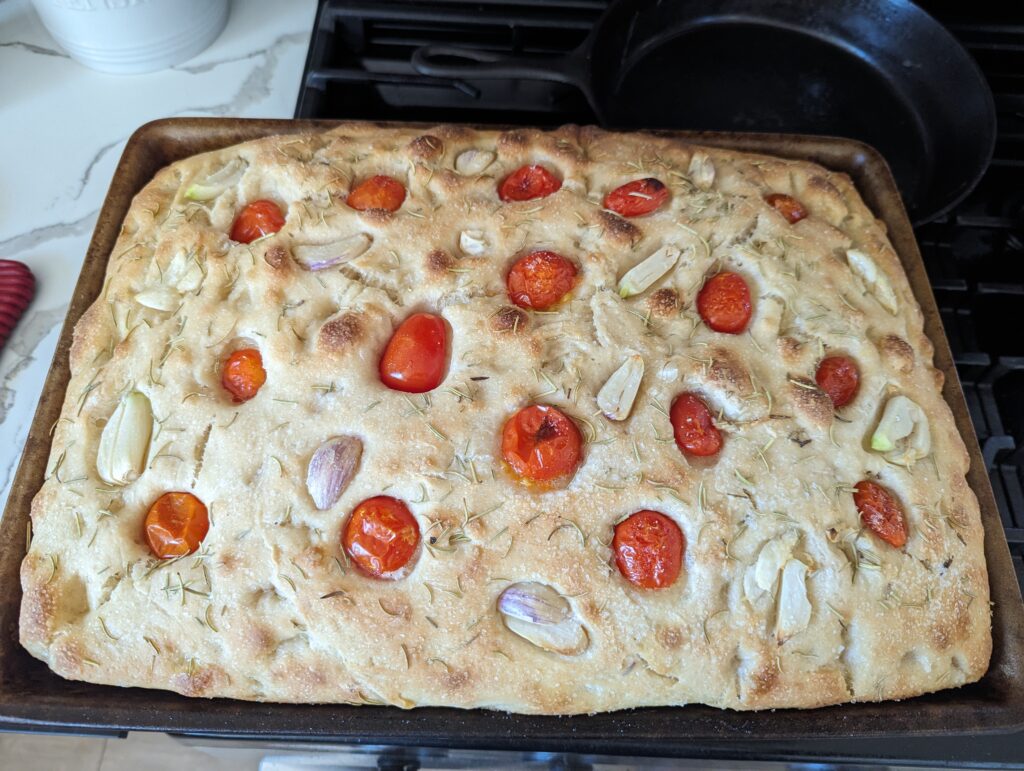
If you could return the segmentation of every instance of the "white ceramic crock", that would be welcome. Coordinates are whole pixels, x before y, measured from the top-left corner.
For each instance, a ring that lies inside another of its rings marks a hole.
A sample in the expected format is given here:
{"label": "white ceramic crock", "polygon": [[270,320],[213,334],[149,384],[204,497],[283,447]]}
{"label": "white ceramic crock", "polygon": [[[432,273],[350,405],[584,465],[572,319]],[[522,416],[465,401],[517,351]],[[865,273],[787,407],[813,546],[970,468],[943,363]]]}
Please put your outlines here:
{"label": "white ceramic crock", "polygon": [[209,46],[224,28],[229,12],[229,0],[32,0],[45,26],[63,49],[75,60],[93,69],[108,73],[131,74],[150,72],[169,67],[191,58]]}

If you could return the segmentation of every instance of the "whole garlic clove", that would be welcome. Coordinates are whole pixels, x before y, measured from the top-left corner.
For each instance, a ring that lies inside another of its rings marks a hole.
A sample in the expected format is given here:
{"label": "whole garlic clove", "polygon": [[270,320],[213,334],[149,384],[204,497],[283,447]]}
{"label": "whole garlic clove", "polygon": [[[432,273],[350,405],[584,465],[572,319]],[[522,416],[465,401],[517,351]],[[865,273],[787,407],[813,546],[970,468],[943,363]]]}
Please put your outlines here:
{"label": "whole garlic clove", "polygon": [[358,233],[340,240],[325,244],[308,244],[295,246],[292,251],[296,260],[309,271],[317,271],[343,264],[357,258],[367,251],[372,243],[371,237],[363,233]]}
{"label": "whole garlic clove", "polygon": [[579,655],[589,647],[589,636],[583,626],[575,617],[567,600],[548,585],[535,582],[520,582],[507,587],[498,598],[498,608],[508,629],[539,648],[564,655]]}
{"label": "whole garlic clove", "polygon": [[864,252],[856,249],[851,249],[846,252],[849,268],[861,279],[872,294],[887,311],[894,315],[898,312],[898,299],[889,279],[878,267],[874,260]]}
{"label": "whole garlic clove", "polygon": [[341,436],[332,438],[317,448],[310,460],[307,470],[307,489],[318,510],[326,510],[335,504],[356,474],[362,453],[362,441],[354,436]]}
{"label": "whole garlic clove", "polygon": [[791,559],[786,564],[782,572],[779,592],[776,631],[777,640],[780,645],[808,627],[811,615],[812,607],[807,594],[807,566],[799,560]]}
{"label": "whole garlic clove", "polygon": [[928,420],[922,408],[906,396],[896,395],[889,399],[878,425],[872,435],[870,443],[872,449],[883,454],[891,462],[908,466],[930,454],[930,429]]}
{"label": "whole garlic clove", "polygon": [[124,396],[104,427],[99,443],[96,461],[97,472],[102,480],[108,484],[122,486],[135,481],[144,471],[152,433],[153,419],[151,404],[147,396],[139,391],[132,391]]}
{"label": "whole garlic clove", "polygon": [[695,186],[702,190],[706,191],[713,185],[715,177],[715,167],[710,157],[705,152],[698,150],[693,153],[688,169],[688,175]]}
{"label": "whole garlic clove", "polygon": [[462,175],[471,176],[479,174],[489,167],[496,157],[495,153],[491,151],[475,149],[468,149],[459,154],[455,161],[455,170]]}
{"label": "whole garlic clove", "polygon": [[633,406],[645,369],[645,364],[642,356],[634,354],[628,357],[623,363],[609,378],[599,392],[596,400],[599,407],[610,420],[621,421],[627,418]]}
{"label": "whole garlic clove", "polygon": [[235,158],[220,169],[203,180],[198,182],[193,182],[186,190],[184,195],[186,199],[197,201],[205,201],[214,199],[228,188],[237,184],[245,170],[247,165],[241,158]]}
{"label": "whole garlic clove", "polygon": [[481,256],[486,252],[488,245],[484,231],[480,230],[465,230],[460,232],[459,241],[459,245],[462,252],[470,256]]}
{"label": "whole garlic clove", "polygon": [[626,298],[643,292],[672,269],[678,260],[681,253],[679,249],[671,246],[663,246],[627,272],[619,281],[618,290],[621,297]]}

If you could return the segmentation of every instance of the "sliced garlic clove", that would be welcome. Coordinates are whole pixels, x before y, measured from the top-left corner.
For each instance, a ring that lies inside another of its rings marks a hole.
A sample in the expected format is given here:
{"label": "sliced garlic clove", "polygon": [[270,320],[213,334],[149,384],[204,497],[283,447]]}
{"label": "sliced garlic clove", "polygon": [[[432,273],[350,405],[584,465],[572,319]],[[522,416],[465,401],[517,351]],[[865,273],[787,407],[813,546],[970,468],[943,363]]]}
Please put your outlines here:
{"label": "sliced garlic clove", "polygon": [[203,271],[198,262],[194,260],[190,260],[184,270],[173,285],[182,293],[187,293],[195,292],[202,284],[204,275]]}
{"label": "sliced garlic clove", "polygon": [[135,294],[135,300],[140,304],[144,306],[155,310],[168,312],[176,309],[181,302],[181,295],[177,292],[170,288],[161,286],[148,288]]}
{"label": "sliced garlic clove", "polygon": [[237,184],[245,170],[247,165],[241,158],[235,158],[219,170],[202,181],[192,183],[185,191],[185,198],[195,201],[205,201],[214,199],[228,188]]}
{"label": "sliced garlic clove", "polygon": [[358,233],[338,241],[325,244],[308,244],[295,246],[292,251],[297,261],[308,270],[317,271],[346,263],[358,257],[367,251],[372,243],[370,236],[363,233]]}
{"label": "sliced garlic clove", "polygon": [[628,357],[618,369],[612,374],[598,393],[596,400],[599,407],[610,420],[621,421],[627,418],[633,406],[645,369],[645,364],[642,356],[634,354]]}
{"label": "sliced garlic clove", "polygon": [[698,150],[692,155],[688,170],[688,175],[693,183],[701,190],[708,190],[714,182],[715,176],[715,168],[713,162],[707,153]]}
{"label": "sliced garlic clove", "polygon": [[459,240],[460,249],[466,254],[472,256],[482,256],[486,251],[488,246],[484,231],[480,230],[465,230],[460,233]]}
{"label": "sliced garlic clove", "polygon": [[895,315],[898,311],[898,300],[891,283],[887,276],[880,270],[874,260],[864,252],[856,249],[851,249],[846,252],[849,268],[862,280],[873,295],[886,310]]}
{"label": "sliced garlic clove", "polygon": [[310,460],[307,471],[307,489],[318,510],[327,510],[336,503],[355,475],[361,458],[362,441],[352,436],[341,436],[332,438],[317,448]]}
{"label": "sliced garlic clove", "polygon": [[578,655],[589,647],[589,636],[583,626],[575,617],[567,600],[549,586],[535,582],[520,582],[507,587],[498,598],[498,608],[508,629],[534,645],[548,651],[565,655]]}
{"label": "sliced garlic clove", "polygon": [[681,253],[679,249],[671,246],[663,246],[629,271],[619,280],[618,291],[621,297],[626,298],[643,292],[673,268]]}
{"label": "sliced garlic clove", "polygon": [[494,152],[485,150],[472,149],[468,149],[459,154],[455,161],[455,168],[457,172],[463,175],[470,176],[476,175],[481,173],[494,161],[496,156]]}
{"label": "sliced garlic clove", "polygon": [[152,408],[148,397],[140,392],[132,391],[123,398],[107,422],[101,435],[96,460],[97,472],[104,482],[114,485],[126,485],[137,479],[144,470],[149,448],[153,424]]}
{"label": "sliced garlic clove", "polygon": [[779,573],[790,558],[798,537],[797,533],[791,531],[781,536],[771,540],[763,546],[755,563],[754,570],[754,580],[759,589],[763,592],[772,592]]}
{"label": "sliced garlic clove", "polygon": [[807,594],[807,566],[799,560],[791,559],[785,565],[782,574],[779,592],[776,637],[780,645],[808,627],[811,615],[812,607]]}
{"label": "sliced garlic clove", "polygon": [[887,459],[895,463],[908,466],[930,454],[930,429],[928,419],[921,407],[904,395],[896,395],[889,399],[878,425],[872,435],[870,443],[872,449],[885,455]]}

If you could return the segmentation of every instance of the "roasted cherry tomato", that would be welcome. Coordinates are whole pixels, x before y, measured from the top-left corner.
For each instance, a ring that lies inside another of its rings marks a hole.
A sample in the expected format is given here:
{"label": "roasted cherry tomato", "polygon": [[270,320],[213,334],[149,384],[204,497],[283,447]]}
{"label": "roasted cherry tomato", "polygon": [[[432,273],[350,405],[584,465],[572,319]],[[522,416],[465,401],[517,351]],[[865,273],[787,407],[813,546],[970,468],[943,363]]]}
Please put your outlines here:
{"label": "roasted cherry tomato", "polygon": [[715,425],[711,413],[702,399],[692,393],[683,393],[676,397],[671,406],[670,417],[676,443],[679,448],[684,454],[701,457],[714,456],[720,449],[723,442],[722,435]]}
{"label": "roasted cherry tomato", "polygon": [[615,526],[612,547],[618,569],[626,580],[638,587],[648,589],[660,589],[672,585],[680,573],[685,546],[685,537],[677,524],[667,516],[651,510],[640,510]]}
{"label": "roasted cherry tomato", "polygon": [[153,503],[146,516],[144,524],[144,535],[152,553],[160,559],[167,559],[185,556],[196,551],[207,534],[209,527],[208,509],[196,496],[187,492],[166,492]]}
{"label": "roasted cherry tomato", "polygon": [[648,214],[660,208],[669,198],[669,192],[666,186],[656,178],[646,178],[625,184],[608,193],[604,200],[604,207],[626,217],[634,217]]}
{"label": "roasted cherry tomato", "polygon": [[752,312],[751,295],[746,281],[738,274],[726,271],[718,273],[707,280],[697,296],[697,306],[699,314],[708,327],[717,332],[736,334],[743,332],[750,320]]}
{"label": "roasted cherry tomato", "polygon": [[231,395],[234,403],[242,403],[254,397],[265,382],[267,376],[262,364],[262,358],[260,353],[257,349],[247,348],[234,351],[227,359],[224,364],[221,379],[222,385]]}
{"label": "roasted cherry tomato", "polygon": [[903,547],[907,540],[907,524],[902,508],[897,500],[885,487],[868,480],[862,480],[855,486],[854,501],[864,525],[880,538],[894,547],[899,548]]}
{"label": "roasted cherry tomato", "polygon": [[570,260],[554,252],[548,251],[536,251],[521,258],[514,263],[507,276],[507,284],[509,299],[517,306],[528,309],[545,310],[556,304],[572,291],[576,282],[577,268]]}
{"label": "roasted cherry tomato", "polygon": [[361,572],[374,578],[387,578],[407,565],[415,553],[420,540],[420,530],[415,518],[403,502],[390,496],[378,496],[365,500],[356,506],[345,526],[342,536],[342,545],[345,552]]}
{"label": "roasted cherry tomato", "polygon": [[542,165],[528,165],[520,168],[508,175],[498,186],[498,192],[501,200],[514,202],[531,200],[548,196],[559,190],[563,183]]}
{"label": "roasted cherry tomato", "polygon": [[396,211],[402,204],[406,196],[405,187],[399,182],[391,177],[384,175],[377,175],[366,180],[351,190],[346,200],[348,206],[359,211],[374,210],[381,210],[389,212]]}
{"label": "roasted cherry tomato", "polygon": [[807,217],[809,214],[800,201],[788,195],[776,193],[765,196],[765,201],[779,212],[790,224],[794,224]]}
{"label": "roasted cherry tomato", "polygon": [[835,407],[841,407],[850,403],[856,395],[859,385],[859,368],[854,360],[845,356],[832,356],[822,360],[817,368],[815,379],[818,386],[829,396]]}
{"label": "roasted cherry tomato", "polygon": [[511,417],[504,426],[502,438],[502,452],[504,460],[519,477],[530,482],[548,482],[574,473],[581,460],[582,437],[575,423],[557,408],[545,405],[536,405],[524,408]]}
{"label": "roasted cherry tomato", "polygon": [[410,393],[422,393],[436,389],[444,379],[448,357],[446,323],[441,317],[429,313],[421,312],[412,315],[400,324],[386,346],[379,363],[380,380],[389,388]]}
{"label": "roasted cherry tomato", "polygon": [[247,244],[267,235],[278,232],[285,225],[285,218],[280,208],[275,202],[263,199],[255,201],[244,207],[235,219],[230,235],[231,239],[238,242]]}

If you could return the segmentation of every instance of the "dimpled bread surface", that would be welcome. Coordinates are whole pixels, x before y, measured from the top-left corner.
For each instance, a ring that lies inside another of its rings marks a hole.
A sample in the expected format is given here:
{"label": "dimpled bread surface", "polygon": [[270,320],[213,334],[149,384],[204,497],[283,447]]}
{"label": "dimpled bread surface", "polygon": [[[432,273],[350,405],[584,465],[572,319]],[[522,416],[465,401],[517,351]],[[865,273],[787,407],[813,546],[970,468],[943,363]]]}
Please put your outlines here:
{"label": "dimpled bread surface", "polygon": [[[976,681],[987,671],[991,647],[989,597],[978,504],[965,479],[969,459],[946,402],[918,307],[896,253],[848,178],[813,164],[693,146],[677,139],[569,126],[552,131],[394,128],[347,122],[326,133],[270,137],[181,160],[164,169],[135,197],[110,260],[104,291],[76,325],[69,383],[43,486],[32,503],[33,538],[22,568],[21,643],[65,679],[259,701],[452,706],[547,714],[587,713],[641,706],[699,703],[736,709],[797,708],[908,697]],[[570,481],[549,490],[524,486],[501,460],[501,427],[518,409],[531,404],[555,405],[576,422],[584,439],[582,463]],[[358,502],[381,493],[404,501],[416,518],[423,539],[404,578],[382,581],[359,573],[340,549],[341,528]],[[403,394],[381,384],[377,362],[395,327],[417,310],[442,315],[450,329],[450,362],[442,385],[427,395]],[[682,571],[668,589],[639,590],[619,574],[610,547],[615,523],[643,508],[668,515],[686,537]],[[554,587],[587,633],[587,648],[573,656],[546,651],[508,629],[496,604],[502,590],[524,580]],[[131,389],[150,399],[155,423],[143,474],[126,486],[106,484],[97,473],[97,447],[107,419]],[[209,507],[210,530],[195,555],[161,562],[149,552],[141,524],[152,502],[167,491],[190,491]],[[547,313],[514,307],[504,279],[515,258],[538,249],[554,250],[578,265],[578,282],[570,297]],[[901,464],[871,449],[870,439],[889,397],[908,396],[928,417],[929,453]],[[694,299],[707,277],[724,269],[741,275],[751,289],[753,316],[743,334],[718,334],[701,322]],[[338,502],[317,510],[305,485],[310,456],[327,439],[345,435],[363,441],[359,469]],[[681,391],[701,395],[725,439],[716,457],[687,459],[673,441],[668,406]],[[897,550],[862,526],[851,488],[866,478],[886,486],[905,511],[908,541]],[[259,349],[268,379],[255,398],[236,405],[220,385],[222,360],[239,346]],[[601,208],[606,192],[646,176],[661,180],[672,195],[656,213],[627,219]],[[608,420],[595,400],[605,382],[631,354],[644,358],[644,377],[625,420]],[[814,382],[818,361],[835,353],[854,358],[862,376],[856,399],[838,411]],[[255,199],[274,199],[287,215],[281,231],[246,246],[228,238],[237,211]],[[496,185],[516,168],[541,163],[564,182],[554,195],[523,202],[502,202]],[[408,195],[397,212],[355,211],[344,203],[352,186],[381,173],[404,184]],[[360,233],[371,238],[369,249],[343,264],[312,272],[294,258],[304,245],[340,242]],[[665,245],[680,251],[676,264],[652,285],[625,300],[617,290],[622,274]],[[242,177],[210,201],[189,201],[185,189],[241,158]],[[810,215],[792,225],[763,199],[772,192],[796,196]],[[456,159],[472,148],[495,153],[494,162],[471,174],[458,173]],[[135,297],[153,288],[174,293],[174,310],[146,308]],[[483,243],[479,256],[461,250],[464,230]],[[808,615],[782,619],[783,593]],[[198,278],[185,291],[173,282],[194,265]]]}

